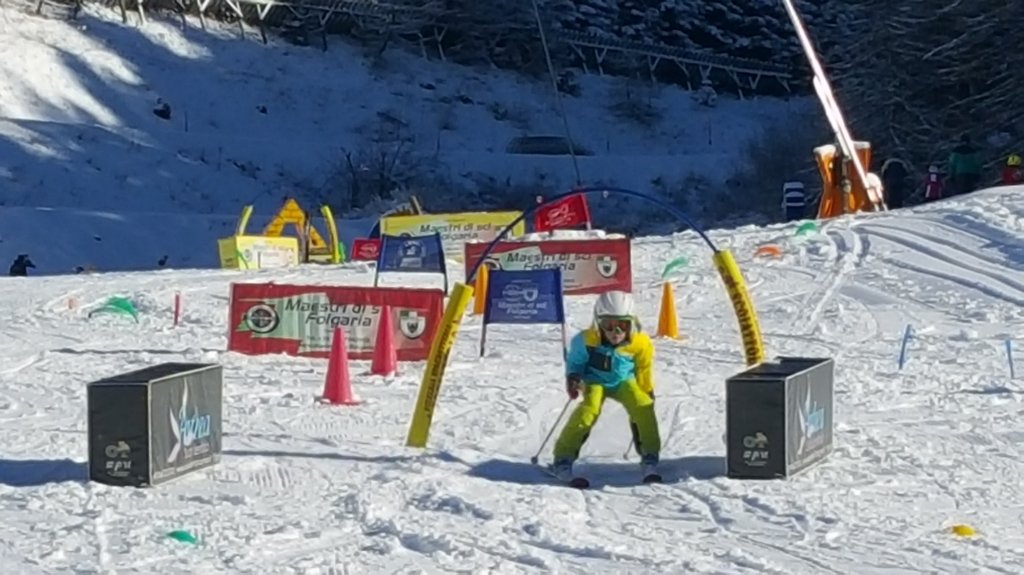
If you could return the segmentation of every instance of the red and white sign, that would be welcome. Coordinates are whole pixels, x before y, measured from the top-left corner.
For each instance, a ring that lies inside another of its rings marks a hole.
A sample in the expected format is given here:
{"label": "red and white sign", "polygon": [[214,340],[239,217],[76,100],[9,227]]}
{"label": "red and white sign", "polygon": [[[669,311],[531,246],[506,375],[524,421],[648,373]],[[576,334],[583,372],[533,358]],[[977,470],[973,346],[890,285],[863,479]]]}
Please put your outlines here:
{"label": "red and white sign", "polygon": [[539,232],[545,232],[560,229],[571,229],[590,224],[590,215],[585,196],[580,193],[562,199],[552,204],[543,206],[534,212],[534,231]]}
{"label": "red and white sign", "polygon": [[329,357],[334,328],[341,327],[345,330],[349,357],[354,360],[371,359],[382,306],[388,304],[393,315],[394,340],[399,361],[418,361],[427,359],[433,338],[443,316],[444,294],[441,289],[420,289],[376,287],[292,285],[236,283],[231,286],[228,350],[248,354],[284,354],[311,357]]}
{"label": "red and white sign", "polygon": [[375,261],[378,259],[381,241],[380,239],[356,238],[353,242],[352,254],[351,259],[355,261]]}
{"label": "red and white sign", "polygon": [[[512,270],[522,270],[558,268],[562,270],[563,288],[565,295],[594,294],[612,290],[632,291],[631,246],[628,238],[603,238],[582,240],[499,241],[484,261],[491,269]],[[488,244],[481,242],[465,243],[465,267],[467,276],[480,258]]]}

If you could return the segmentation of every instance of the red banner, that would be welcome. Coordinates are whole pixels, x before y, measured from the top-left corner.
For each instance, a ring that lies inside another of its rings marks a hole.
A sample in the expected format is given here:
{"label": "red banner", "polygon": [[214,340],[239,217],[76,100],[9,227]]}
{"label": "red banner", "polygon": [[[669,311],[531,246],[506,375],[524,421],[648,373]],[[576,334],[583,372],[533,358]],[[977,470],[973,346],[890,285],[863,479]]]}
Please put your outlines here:
{"label": "red banner", "polygon": [[536,210],[534,214],[534,232],[545,232],[560,229],[572,229],[590,223],[590,215],[585,196],[581,193],[564,198],[552,204],[544,206]]}
{"label": "red banner", "polygon": [[427,359],[433,338],[443,315],[444,293],[438,289],[385,288],[235,283],[231,289],[228,350],[252,355],[281,353],[309,357],[329,357],[334,327],[344,327],[350,359],[371,359],[383,304],[388,304],[393,315],[394,339],[399,361],[418,361]]}
{"label": "red banner", "polygon": [[353,245],[351,259],[354,261],[376,261],[378,258],[381,240],[375,239],[358,238],[353,240]]}
{"label": "red banner", "polygon": [[[594,294],[612,290],[632,291],[631,246],[628,238],[604,238],[581,240],[499,241],[484,261],[491,269],[518,270],[557,268],[562,270],[563,290],[566,295]],[[482,255],[488,244],[483,242],[466,242],[464,249],[466,276]]]}

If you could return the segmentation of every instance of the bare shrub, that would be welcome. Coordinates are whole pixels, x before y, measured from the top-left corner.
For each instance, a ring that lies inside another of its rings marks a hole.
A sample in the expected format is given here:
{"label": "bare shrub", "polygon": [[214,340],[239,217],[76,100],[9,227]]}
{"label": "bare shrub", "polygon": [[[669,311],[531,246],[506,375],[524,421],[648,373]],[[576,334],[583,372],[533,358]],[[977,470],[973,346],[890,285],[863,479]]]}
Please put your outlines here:
{"label": "bare shrub", "polygon": [[372,210],[387,204],[406,200],[410,194],[449,186],[447,174],[435,156],[418,153],[413,150],[413,140],[407,124],[393,112],[381,111],[377,121],[359,132],[368,134],[366,139],[355,146],[340,148],[341,155],[327,168],[324,183],[308,195],[335,206],[346,213]]}
{"label": "bare shrub", "polygon": [[658,96],[658,88],[650,82],[634,79],[617,79],[610,93],[611,99],[609,109],[616,118],[647,128],[653,127],[660,123],[663,117],[663,110],[655,104]]}
{"label": "bare shrub", "polygon": [[526,132],[530,131],[532,127],[530,111],[525,106],[519,105],[508,105],[498,102],[492,102],[486,107],[496,121],[506,122],[521,131]]}
{"label": "bare shrub", "polygon": [[722,197],[712,204],[714,213],[710,214],[717,219],[726,219],[736,206],[742,205],[747,212],[764,215],[774,220],[781,218],[781,189],[785,181],[795,179],[803,181],[807,189],[809,203],[816,190],[819,195],[821,184],[814,161],[813,148],[831,142],[833,138],[824,117],[819,113],[808,113],[785,120],[778,120],[765,126],[760,133],[746,141],[743,147],[742,161],[735,173],[727,181],[720,193]]}
{"label": "bare shrub", "polygon": [[[538,196],[549,197],[562,191],[544,170],[535,170],[531,176],[515,180],[511,177],[499,178],[484,173],[473,173],[468,176],[471,182],[472,190],[461,198],[460,204],[466,204],[473,209],[500,210],[521,210],[537,201]],[[456,203],[453,197],[452,203]]]}

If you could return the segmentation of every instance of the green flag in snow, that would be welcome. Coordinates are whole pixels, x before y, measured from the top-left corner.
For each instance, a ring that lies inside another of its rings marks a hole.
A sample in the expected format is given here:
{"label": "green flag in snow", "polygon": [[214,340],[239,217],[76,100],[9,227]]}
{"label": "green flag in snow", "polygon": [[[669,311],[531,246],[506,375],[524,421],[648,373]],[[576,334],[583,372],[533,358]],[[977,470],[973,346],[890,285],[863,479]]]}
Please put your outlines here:
{"label": "green flag in snow", "polygon": [[688,260],[685,256],[681,256],[674,259],[667,264],[663,270],[661,277],[664,279],[676,269],[684,267],[688,265]]}
{"label": "green flag in snow", "polygon": [[138,322],[138,313],[136,307],[128,298],[115,296],[110,298],[100,307],[89,312],[88,317],[90,318],[95,315],[104,313],[131,316],[137,324]]}

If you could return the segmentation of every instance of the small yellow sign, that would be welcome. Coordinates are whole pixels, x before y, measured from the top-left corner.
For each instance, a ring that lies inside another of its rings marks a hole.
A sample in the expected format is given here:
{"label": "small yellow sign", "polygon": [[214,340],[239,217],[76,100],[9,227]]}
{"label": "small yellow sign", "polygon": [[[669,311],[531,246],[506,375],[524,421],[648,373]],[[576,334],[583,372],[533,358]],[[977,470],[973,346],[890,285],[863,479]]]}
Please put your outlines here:
{"label": "small yellow sign", "polygon": [[[412,236],[422,236],[440,233],[446,258],[457,261],[463,261],[463,245],[468,241],[491,241],[506,227],[522,215],[521,211],[508,211],[506,212],[470,212],[387,216],[381,219],[380,230],[382,234],[397,236],[405,234]],[[514,236],[523,235],[525,231],[525,221],[519,221],[510,232]]]}
{"label": "small yellow sign", "polygon": [[[285,226],[290,224],[300,236],[306,234],[307,215],[294,199],[289,198],[262,232],[264,236],[273,237],[280,237],[284,230]],[[316,229],[310,225],[309,230],[309,244],[311,248],[320,250],[327,247],[322,237]]]}
{"label": "small yellow sign", "polygon": [[221,267],[227,269],[257,269],[285,267],[299,265],[299,250],[298,239],[294,237],[242,236],[232,236],[219,239],[218,244]]}

